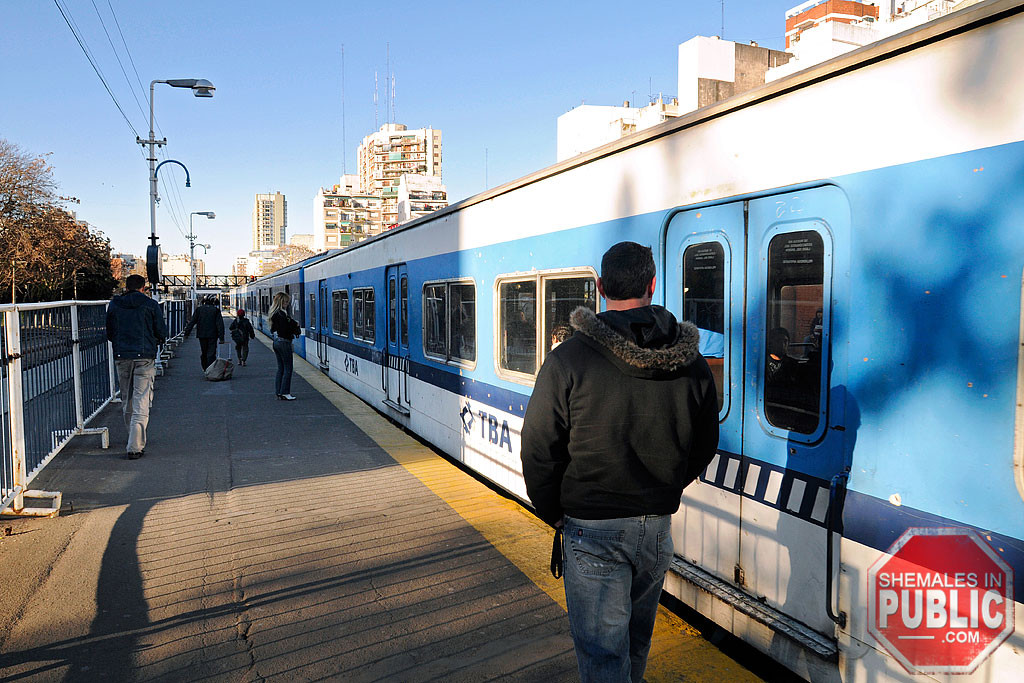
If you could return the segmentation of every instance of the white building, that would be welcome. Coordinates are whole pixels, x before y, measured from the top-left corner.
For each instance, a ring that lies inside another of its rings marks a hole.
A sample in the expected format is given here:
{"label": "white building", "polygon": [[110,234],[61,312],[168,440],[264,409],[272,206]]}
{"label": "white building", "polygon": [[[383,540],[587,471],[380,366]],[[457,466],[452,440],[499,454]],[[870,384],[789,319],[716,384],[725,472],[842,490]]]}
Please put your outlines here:
{"label": "white building", "polygon": [[448,206],[446,188],[442,183],[440,177],[415,174],[403,174],[399,183],[397,201],[397,222],[400,224],[425,215]]}
{"label": "white building", "polygon": [[386,228],[397,224],[397,196],[401,175],[414,174],[442,177],[442,156],[441,131],[430,128],[410,130],[403,124],[389,123],[381,127],[379,131],[365,137],[358,149],[359,188],[368,195],[380,196],[383,200],[382,222]]}
{"label": "white building", "polygon": [[878,0],[871,1],[850,0],[811,0],[786,11],[786,31],[787,51],[795,55],[792,61],[768,70],[767,80],[772,81],[823,62],[845,53],[910,29],[976,3],[981,0]]}
{"label": "white building", "polygon": [[[167,276],[191,276],[191,268],[189,254],[162,254],[161,274]],[[196,269],[196,275],[205,275],[205,265],[202,259],[195,259]]]}
{"label": "white building", "polygon": [[643,107],[630,107],[628,100],[622,107],[582,105],[558,117],[557,146],[557,159],[561,161],[625,136],[657,125],[667,120],[764,85],[767,68],[788,62],[792,56],[781,51],[760,47],[755,43],[743,44],[712,37],[697,36],[678,46],[678,96],[666,104],[662,98]]}
{"label": "white building", "polygon": [[623,106],[581,105],[558,117],[557,121],[556,150],[557,161],[561,161],[608,143],[635,132],[649,128],[678,115],[678,103],[674,98],[670,104],[666,104],[659,100],[644,107],[631,107],[629,102],[625,101]]}
{"label": "white building", "polygon": [[256,194],[252,218],[253,250],[272,249],[286,244],[287,210],[287,203],[284,195],[279,192],[272,194]]}
{"label": "white building", "polygon": [[381,232],[384,228],[383,217],[384,198],[380,195],[367,192],[361,189],[358,175],[342,175],[339,183],[330,188],[319,188],[313,205],[313,251],[320,252],[328,249],[343,248]]}

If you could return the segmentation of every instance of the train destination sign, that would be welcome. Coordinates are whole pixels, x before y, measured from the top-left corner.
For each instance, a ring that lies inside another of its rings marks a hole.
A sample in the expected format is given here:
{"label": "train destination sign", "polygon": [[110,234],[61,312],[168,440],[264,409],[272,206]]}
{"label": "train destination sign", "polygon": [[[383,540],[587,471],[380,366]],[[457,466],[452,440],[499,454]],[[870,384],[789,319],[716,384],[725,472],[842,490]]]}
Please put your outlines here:
{"label": "train destination sign", "polygon": [[869,631],[910,673],[971,673],[1014,631],[1013,571],[975,531],[965,528],[911,528],[871,567],[868,574]]}

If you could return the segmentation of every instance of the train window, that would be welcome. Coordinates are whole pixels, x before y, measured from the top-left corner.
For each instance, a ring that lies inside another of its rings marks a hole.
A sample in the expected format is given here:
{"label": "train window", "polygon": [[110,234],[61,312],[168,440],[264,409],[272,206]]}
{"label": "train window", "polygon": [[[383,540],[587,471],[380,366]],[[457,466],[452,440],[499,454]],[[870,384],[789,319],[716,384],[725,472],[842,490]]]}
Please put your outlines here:
{"label": "train window", "polygon": [[353,337],[369,343],[375,342],[375,311],[374,290],[370,288],[353,290]]}
{"label": "train window", "polygon": [[776,427],[805,434],[815,433],[819,424],[821,384],[824,295],[824,245],[821,235],[812,230],[777,235],[770,241],[768,249],[767,304],[764,380],[764,409],[767,420]]}
{"label": "train window", "polygon": [[388,303],[389,341],[394,344],[397,340],[396,329],[396,284],[395,279],[390,279],[388,284],[389,288],[388,295]]}
{"label": "train window", "polygon": [[401,310],[400,314],[401,324],[401,345],[408,346],[409,341],[408,328],[408,277],[403,275],[400,284],[400,302]]}
{"label": "train window", "polygon": [[445,321],[446,284],[429,284],[424,286],[424,296],[423,300],[424,310],[424,328],[423,337],[425,354],[447,358]]}
{"label": "train window", "polygon": [[311,329],[315,329],[317,324],[316,322],[317,318],[316,301],[315,294],[310,293],[309,298],[309,326]]}
{"label": "train window", "polygon": [[475,319],[475,285],[470,282],[450,282],[446,283],[432,283],[424,286],[424,351],[426,355],[449,361],[465,361],[471,363],[476,360]]}
{"label": "train window", "polygon": [[499,367],[505,370],[532,375],[536,373],[537,366],[536,349],[536,320],[537,284],[535,280],[503,282],[499,284],[499,306],[500,324],[499,347]]}
{"label": "train window", "polygon": [[582,278],[573,278],[544,279],[545,308],[544,314],[545,332],[543,339],[543,346],[545,354],[573,334],[569,322],[570,315],[577,307],[584,306],[596,311],[597,295],[596,280],[590,277]]}
{"label": "train window", "polygon": [[716,241],[690,245],[684,251],[682,261],[682,319],[696,325],[700,333],[700,351],[708,361],[716,384],[720,412],[724,404],[726,388],[723,381],[723,372],[725,349],[725,253],[724,246]]}
{"label": "train window", "polygon": [[335,335],[347,337],[349,326],[349,302],[347,290],[336,290],[332,292],[332,330]]}
{"label": "train window", "polygon": [[[597,311],[598,296],[596,275],[591,268],[540,273],[527,279],[505,280],[498,283],[499,330],[498,343],[498,370],[534,376],[549,351],[571,335],[569,320],[572,311],[583,305]],[[511,374],[510,379],[522,381],[530,379]]]}

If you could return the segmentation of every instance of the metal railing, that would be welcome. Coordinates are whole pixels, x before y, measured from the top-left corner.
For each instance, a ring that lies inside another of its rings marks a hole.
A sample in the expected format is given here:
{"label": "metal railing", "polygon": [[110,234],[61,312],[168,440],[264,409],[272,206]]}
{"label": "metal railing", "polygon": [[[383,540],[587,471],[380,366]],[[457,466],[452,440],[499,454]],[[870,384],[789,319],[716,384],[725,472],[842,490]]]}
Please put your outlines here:
{"label": "metal railing", "polygon": [[[29,491],[28,486],[37,475],[75,435],[87,433],[101,434],[104,448],[109,446],[107,428],[88,429],[84,426],[115,397],[116,389],[114,367],[105,332],[106,301],[94,302],[66,301],[0,306],[0,403],[3,413],[0,423],[0,459],[0,511],[11,507],[14,514],[53,515],[60,509],[60,493]],[[25,508],[24,497],[54,500],[54,506],[49,508]]]}

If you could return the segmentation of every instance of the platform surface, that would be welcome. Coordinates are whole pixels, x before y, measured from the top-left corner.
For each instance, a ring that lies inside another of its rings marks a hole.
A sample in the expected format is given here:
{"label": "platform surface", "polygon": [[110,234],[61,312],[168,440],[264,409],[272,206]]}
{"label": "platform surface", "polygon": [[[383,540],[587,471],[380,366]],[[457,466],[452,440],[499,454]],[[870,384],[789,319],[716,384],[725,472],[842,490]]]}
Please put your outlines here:
{"label": "platform surface", "polygon": [[[304,680],[386,681],[578,681],[561,585],[547,572],[552,532],[518,504],[500,496],[406,434],[296,356],[292,403],[274,397],[275,357],[260,335],[250,346],[249,363],[226,382],[210,383],[201,377],[198,342],[187,340],[158,381],[144,458],[124,460],[125,430],[117,404],[109,407],[88,426],[110,426],[111,449],[101,450],[98,436],[79,436],[36,478],[32,487],[64,493],[60,518],[3,520],[10,535],[0,535],[0,679],[19,681],[211,681]],[[661,610],[647,676],[647,681],[759,681],[672,613]]]}

